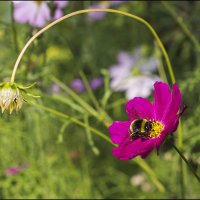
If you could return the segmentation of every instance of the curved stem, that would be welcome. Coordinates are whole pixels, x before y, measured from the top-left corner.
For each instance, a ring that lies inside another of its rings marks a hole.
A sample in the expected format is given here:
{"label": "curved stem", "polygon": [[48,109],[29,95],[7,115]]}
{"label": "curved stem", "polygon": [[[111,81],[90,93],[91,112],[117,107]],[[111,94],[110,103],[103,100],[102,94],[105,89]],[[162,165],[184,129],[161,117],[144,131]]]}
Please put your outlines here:
{"label": "curved stem", "polygon": [[192,166],[189,162],[185,157],[181,151],[172,143],[171,143],[176,151],[177,151],[180,156],[185,162],[190,169],[191,171],[199,182],[200,182],[200,178],[196,173]]}
{"label": "curved stem", "polygon": [[143,170],[144,168],[144,171],[148,174],[152,181],[156,186],[160,192],[164,192],[166,191],[164,186],[162,184],[157,178],[156,174],[154,172],[145,161],[145,160],[140,157],[137,157],[132,160],[132,161],[136,162]]}
{"label": "curved stem", "polygon": [[144,24],[150,30],[157,41],[160,48],[162,52],[166,62],[171,79],[172,83],[176,82],[175,81],[175,78],[171,64],[167,53],[164,46],[161,41],[159,37],[154,29],[147,21],[142,18],[135,15],[131,14],[127,12],[111,9],[83,9],[85,10],[81,10],[73,12],[62,17],[51,23],[39,31],[33,36],[31,37],[23,48],[16,61],[12,74],[10,82],[13,83],[14,81],[16,72],[21,59],[23,55],[28,47],[37,37],[50,28],[62,21],[73,16],[85,13],[92,12],[107,12],[120,14],[134,19]]}

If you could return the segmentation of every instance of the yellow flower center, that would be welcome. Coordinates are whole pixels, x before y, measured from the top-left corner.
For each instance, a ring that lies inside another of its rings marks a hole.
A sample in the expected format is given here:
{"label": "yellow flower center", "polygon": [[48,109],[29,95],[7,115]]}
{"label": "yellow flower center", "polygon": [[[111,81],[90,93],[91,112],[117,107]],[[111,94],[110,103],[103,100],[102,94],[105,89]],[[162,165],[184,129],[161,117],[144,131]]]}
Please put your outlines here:
{"label": "yellow flower center", "polygon": [[149,135],[150,138],[154,138],[158,136],[159,136],[159,135],[162,131],[164,127],[163,124],[162,124],[159,122],[154,120],[150,120],[152,128],[148,131]]}

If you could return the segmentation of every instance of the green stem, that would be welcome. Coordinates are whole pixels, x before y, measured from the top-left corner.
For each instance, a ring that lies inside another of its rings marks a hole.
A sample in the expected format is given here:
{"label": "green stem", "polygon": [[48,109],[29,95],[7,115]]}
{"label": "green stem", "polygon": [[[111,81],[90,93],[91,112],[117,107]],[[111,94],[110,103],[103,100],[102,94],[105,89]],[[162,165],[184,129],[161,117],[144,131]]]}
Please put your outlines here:
{"label": "green stem", "polygon": [[84,110],[85,110],[90,114],[95,117],[99,119],[99,120],[104,122],[105,126],[107,126],[111,124],[113,120],[110,117],[104,110],[100,109],[96,111],[96,110],[85,101],[77,94],[66,85],[64,84],[56,78],[55,77],[51,77],[51,80],[55,82],[64,90],[78,103],[82,106]]}
{"label": "green stem", "polygon": [[183,18],[179,15],[178,16],[176,12],[169,3],[165,1],[161,1],[161,2],[167,10],[176,21],[180,27],[181,27],[183,31],[193,43],[198,51],[200,51],[200,45],[198,41],[191,31],[189,30],[187,26],[184,22]]}
{"label": "green stem", "polygon": [[148,165],[141,157],[137,157],[132,160],[135,162],[148,174],[152,181],[156,186],[160,192],[165,192],[165,189],[161,182],[158,180],[154,172]]}
{"label": "green stem", "polygon": [[100,106],[92,90],[89,85],[88,81],[84,73],[81,70],[80,74],[81,78],[82,78],[83,82],[84,83],[89,96],[93,102],[94,106],[95,106],[97,111],[98,111],[100,119],[102,119],[106,125],[107,125],[111,124],[113,120],[111,118]]}
{"label": "green stem", "polygon": [[185,191],[184,180],[184,176],[183,172],[184,174],[183,169],[183,161],[180,156],[179,160],[180,166],[180,183],[181,197],[183,199],[185,199]]}
{"label": "green stem", "polygon": [[81,10],[73,12],[62,17],[51,23],[39,31],[33,36],[30,38],[22,50],[17,59],[11,76],[10,82],[13,83],[14,81],[16,72],[21,59],[26,50],[31,43],[40,35],[47,30],[53,26],[66,19],[80,14],[91,12],[107,12],[120,14],[134,19],[144,24],[151,32],[157,41],[158,44],[164,56],[168,70],[173,84],[175,82],[175,78],[171,64],[169,57],[166,51],[164,46],[159,37],[154,29],[147,21],[142,18],[135,15],[131,14],[127,12],[111,9],[83,9],[85,10]]}
{"label": "green stem", "polygon": [[88,81],[86,77],[86,76],[83,71],[79,71],[81,72],[79,73],[82,79],[86,89],[90,98],[97,110],[100,110],[100,106],[95,96],[92,91]]}
{"label": "green stem", "polygon": [[55,82],[64,90],[77,102],[81,105],[84,109],[85,110],[93,116],[96,117],[100,116],[99,115],[97,111],[87,103],[77,94],[72,90],[55,77],[51,77],[51,80]]}
{"label": "green stem", "polygon": [[160,51],[158,49],[156,44],[155,53],[155,54],[158,58],[158,63],[159,61],[158,67],[159,65],[158,70],[159,75],[164,82],[168,83],[167,77],[164,69],[163,62],[161,60],[161,56],[162,56]]}
{"label": "green stem", "polygon": [[172,143],[171,143],[174,148],[178,153],[180,156],[185,162],[190,169],[193,174],[200,183],[200,178],[196,173],[192,166],[189,162],[185,157],[181,151]]}
{"label": "green stem", "polygon": [[[181,194],[181,198],[185,199],[183,198],[185,198],[185,194],[184,179],[183,165],[183,161],[180,156],[180,184]],[[183,136],[182,131],[181,120],[179,120],[178,133],[178,148],[179,148],[181,153],[183,153],[183,139],[182,134]]]}
{"label": "green stem", "polygon": [[114,101],[114,102],[107,105],[107,109],[111,109],[121,106],[121,105],[126,103],[127,101],[128,100],[124,98],[122,99],[121,97],[121,99]]}
{"label": "green stem", "polygon": [[182,134],[183,136],[182,131],[181,119],[179,120],[178,133],[178,147],[180,150],[181,152],[183,149],[183,139]]}
{"label": "green stem", "polygon": [[86,124],[76,119],[65,114],[59,112],[50,108],[46,107],[36,103],[29,102],[27,102],[31,105],[40,109],[44,110],[57,116],[63,119],[68,120],[78,125],[88,129],[90,130],[97,135],[100,136],[100,137],[113,145],[114,145],[111,141],[109,137],[105,135],[101,132],[99,130],[92,128],[94,127],[89,126]]}
{"label": "green stem", "polygon": [[13,18],[14,8],[13,3],[11,3],[11,21],[13,36],[14,43],[15,45],[15,50],[17,54],[19,51],[19,47],[17,37],[17,33],[15,25],[14,16]]}
{"label": "green stem", "polygon": [[[91,149],[95,155],[99,155],[100,151],[99,153],[99,150],[95,145],[94,141],[92,137],[91,131],[88,129],[86,129],[86,134],[89,146],[91,147]],[[89,123],[88,116],[86,115],[84,115],[84,119],[85,125],[86,123],[89,127]]]}

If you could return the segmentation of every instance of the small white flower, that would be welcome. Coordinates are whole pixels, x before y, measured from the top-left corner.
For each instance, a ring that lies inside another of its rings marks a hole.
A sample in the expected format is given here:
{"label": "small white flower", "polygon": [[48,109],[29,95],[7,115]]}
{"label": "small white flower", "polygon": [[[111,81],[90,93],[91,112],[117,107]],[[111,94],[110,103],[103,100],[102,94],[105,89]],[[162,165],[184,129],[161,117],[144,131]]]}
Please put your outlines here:
{"label": "small white flower", "polygon": [[142,174],[135,174],[137,175],[133,175],[130,180],[131,185],[139,187],[138,186],[142,189],[142,191],[147,192],[151,191],[152,189],[151,185],[148,183],[144,175]]}
{"label": "small white flower", "polygon": [[115,91],[125,91],[125,94],[127,99],[131,99],[137,96],[143,97],[147,97],[150,95],[153,88],[153,84],[157,81],[161,80],[160,79],[159,77],[153,74],[153,72],[157,69],[158,65],[158,61],[155,57],[145,58],[143,57],[145,56],[141,48],[137,48],[133,54],[130,54],[126,52],[120,52],[118,55],[118,64],[114,65],[111,66],[109,71],[111,79],[110,87]]}

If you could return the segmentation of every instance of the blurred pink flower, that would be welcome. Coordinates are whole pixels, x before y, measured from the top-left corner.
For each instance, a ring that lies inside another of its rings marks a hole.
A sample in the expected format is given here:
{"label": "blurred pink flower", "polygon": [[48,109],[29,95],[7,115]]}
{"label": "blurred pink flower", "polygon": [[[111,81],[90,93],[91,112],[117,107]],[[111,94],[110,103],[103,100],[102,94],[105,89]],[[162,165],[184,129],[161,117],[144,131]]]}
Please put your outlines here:
{"label": "blurred pink flower", "polygon": [[34,27],[38,27],[39,28],[43,27],[46,23],[48,21],[54,20],[62,16],[63,14],[61,9],[67,5],[67,1],[52,1],[55,5],[56,7],[55,12],[53,18],[51,15],[51,11],[49,6],[48,5],[49,1],[13,1],[14,7],[14,19],[19,23],[23,23],[21,24],[27,23]]}
{"label": "blurred pink flower", "polygon": [[7,168],[5,172],[7,176],[8,175],[14,175],[20,172],[20,171],[19,167],[10,167],[8,168]]}
{"label": "blurred pink flower", "polygon": [[5,174],[9,176],[18,174],[19,173],[23,170],[27,168],[29,166],[27,164],[23,164],[19,166],[10,167],[5,170]]}

